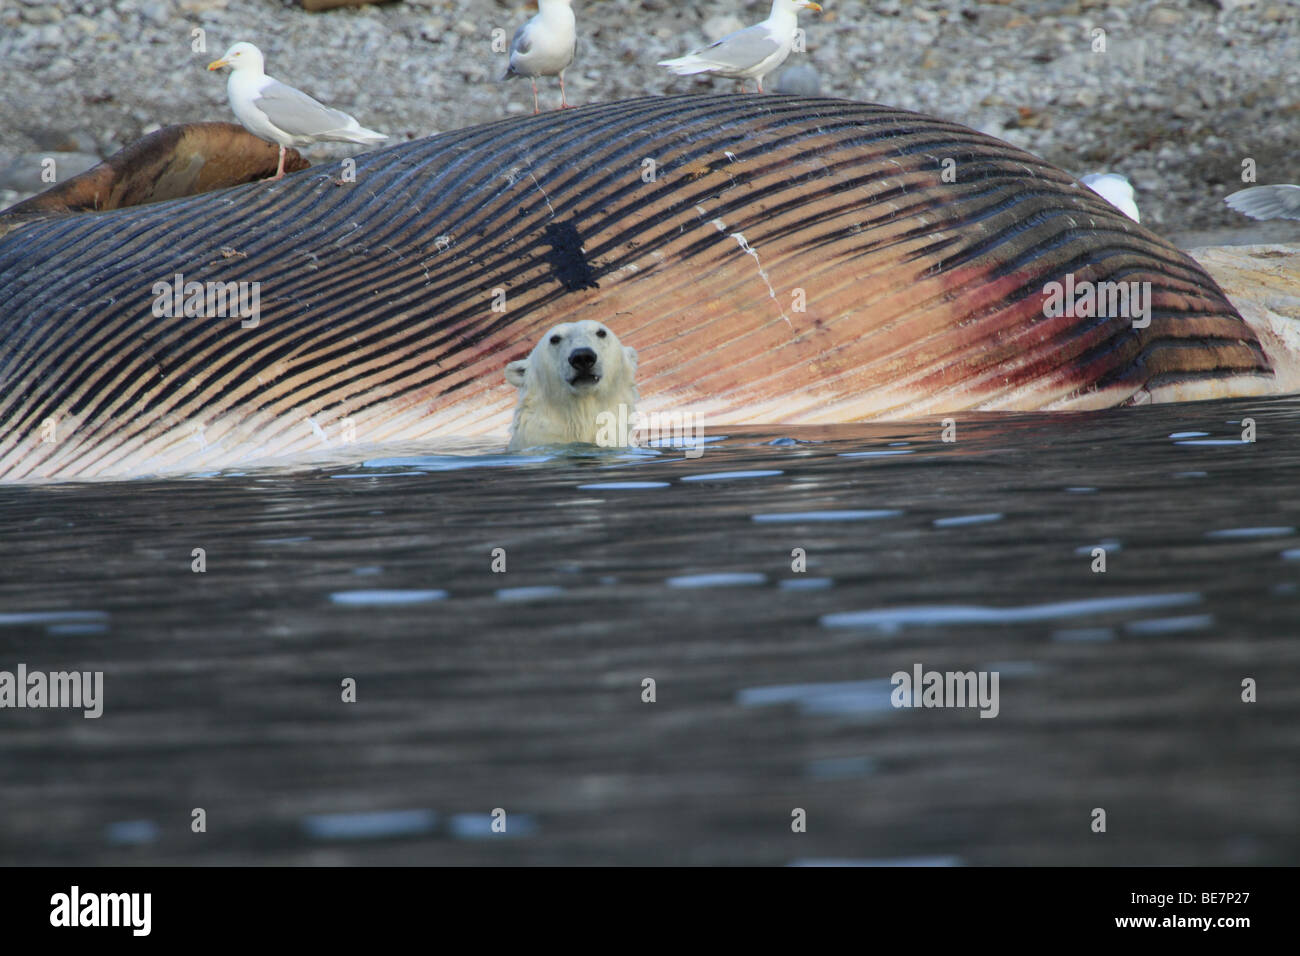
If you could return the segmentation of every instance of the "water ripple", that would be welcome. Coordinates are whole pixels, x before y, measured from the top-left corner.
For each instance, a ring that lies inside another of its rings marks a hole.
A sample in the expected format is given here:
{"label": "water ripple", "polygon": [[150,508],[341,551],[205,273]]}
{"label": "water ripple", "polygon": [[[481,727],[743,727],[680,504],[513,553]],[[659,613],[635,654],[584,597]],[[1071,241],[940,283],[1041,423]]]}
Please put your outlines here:
{"label": "water ripple", "polygon": [[104,829],[104,834],[106,842],[113,845],[142,845],[152,843],[158,839],[160,832],[158,825],[154,821],[147,819],[120,821],[107,824]]}
{"label": "water ripple", "polygon": [[0,626],[30,624],[102,624],[108,622],[109,614],[101,611],[46,611],[36,612],[0,613]]}
{"label": "water ripple", "polygon": [[327,840],[347,840],[372,839],[414,835],[431,832],[436,825],[437,815],[434,811],[426,809],[322,814],[305,816],[302,825],[307,834],[313,838]]}
{"label": "water ripple", "polygon": [[1214,615],[1205,614],[1178,617],[1158,618],[1126,622],[1123,627],[1126,633],[1138,635],[1158,634],[1207,629],[1214,624]]}
{"label": "water ripple", "polygon": [[1003,608],[972,605],[923,605],[830,614],[820,617],[820,624],[829,627],[874,628],[893,632],[904,626],[932,627],[952,625],[1029,623],[1075,617],[1199,603],[1203,598],[1198,592],[1089,599]]}
{"label": "water ripple", "polygon": [[690,475],[681,477],[680,480],[684,482],[705,481],[714,481],[744,479],[777,476],[784,474],[783,470],[752,470],[750,471],[741,471],[721,472]]}
{"label": "water ripple", "polygon": [[443,600],[448,597],[448,591],[432,589],[430,590],[361,590],[333,592],[330,596],[331,601],[337,604],[352,606],[390,606],[428,603]]}
{"label": "water ripple", "polygon": [[623,482],[605,482],[586,484],[577,486],[579,490],[641,490],[671,487],[671,482],[648,481],[642,482],[627,481]]}
{"label": "water ripple", "polygon": [[766,575],[759,573],[707,573],[703,574],[681,576],[670,578],[665,581],[666,585],[673,588],[703,588],[760,585],[766,582]]}
{"label": "water ripple", "polygon": [[792,703],[797,705],[801,713],[812,715],[872,715],[890,713],[895,710],[890,698],[894,686],[889,679],[778,685],[741,689],[737,695],[737,703],[745,707],[756,707]]}
{"label": "water ripple", "polygon": [[809,858],[792,861],[788,866],[797,867],[955,867],[965,865],[959,856],[919,856],[918,857],[853,859],[847,858]]}
{"label": "water ripple", "polygon": [[527,836],[534,834],[538,828],[534,818],[526,814],[508,814],[504,817],[506,830],[497,832],[492,829],[494,818],[488,814],[473,814],[464,813],[452,815],[448,824],[452,836],[462,839],[476,839]]}
{"label": "water ripple", "polygon": [[1273,526],[1271,527],[1247,527],[1210,531],[1205,533],[1205,537],[1213,539],[1220,539],[1266,537],[1295,535],[1295,527]]}
{"label": "water ripple", "polygon": [[529,601],[558,596],[564,594],[564,588],[557,586],[533,586],[531,587],[518,587],[498,589],[495,593],[498,600],[505,601]]}
{"label": "water ripple", "polygon": [[834,579],[823,577],[809,577],[807,578],[796,578],[782,579],[778,584],[779,589],[789,591],[805,591],[830,589],[834,584]]}
{"label": "water ripple", "polygon": [[933,520],[933,525],[938,528],[955,527],[995,522],[1004,519],[1004,513],[986,513],[963,516],[957,516]]}
{"label": "water ripple", "polygon": [[759,514],[753,515],[752,520],[759,523],[783,523],[828,522],[870,520],[901,516],[904,512],[898,509],[877,509],[873,510],[839,510]]}

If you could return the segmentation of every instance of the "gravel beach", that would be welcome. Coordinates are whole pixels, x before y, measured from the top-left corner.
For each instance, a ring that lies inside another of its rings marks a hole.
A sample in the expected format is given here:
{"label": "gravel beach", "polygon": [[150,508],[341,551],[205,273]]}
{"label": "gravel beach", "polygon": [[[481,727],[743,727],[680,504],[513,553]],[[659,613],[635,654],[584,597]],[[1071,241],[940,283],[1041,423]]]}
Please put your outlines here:
{"label": "gravel beach", "polygon": [[[824,14],[801,14],[808,50],[787,62],[787,83],[816,84],[825,95],[883,103],[956,120],[1025,148],[1079,175],[1101,169],[1124,173],[1134,183],[1144,223],[1168,235],[1248,224],[1221,203],[1224,195],[1242,187],[1242,161],[1253,159],[1258,183],[1300,181],[1300,6],[1295,0],[873,0],[828,0]],[[0,98],[0,208],[41,191],[41,159],[53,155],[61,181],[163,124],[231,119],[223,78],[203,68],[236,40],[254,41],[267,54],[267,71],[400,141],[532,111],[527,82],[498,83],[506,58],[492,47],[531,14],[522,0],[413,0],[311,13],[283,0],[9,0],[0,12],[0,54],[7,66]],[[737,88],[733,81],[675,76],[655,64],[766,16],[769,0],[574,0],[579,28],[579,56],[566,78],[574,105],[648,94]],[[350,154],[356,147],[320,145],[304,151],[313,163]],[[1300,223],[1272,223],[1269,239],[1300,239]],[[557,85],[542,80],[543,108],[559,102]]]}

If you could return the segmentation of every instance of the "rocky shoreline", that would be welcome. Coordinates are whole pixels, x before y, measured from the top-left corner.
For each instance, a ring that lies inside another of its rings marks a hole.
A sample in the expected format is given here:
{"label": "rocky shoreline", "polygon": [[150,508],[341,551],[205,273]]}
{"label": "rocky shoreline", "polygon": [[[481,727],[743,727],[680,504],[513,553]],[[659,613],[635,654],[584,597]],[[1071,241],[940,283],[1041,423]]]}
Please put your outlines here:
{"label": "rocky shoreline", "polygon": [[[1222,204],[1222,196],[1241,187],[1242,161],[1253,160],[1258,182],[1300,182],[1300,8],[1292,0],[828,0],[824,15],[804,15],[808,52],[791,58],[801,84],[815,83],[823,94],[884,103],[962,122],[1033,152],[1077,174],[1103,169],[1125,173],[1134,184],[1144,223],[1169,235],[1249,224]],[[505,55],[493,51],[493,30],[508,36],[529,14],[521,0],[415,0],[311,13],[282,0],[16,0],[0,13],[0,55],[8,65],[0,105],[8,135],[0,147],[0,209],[43,189],[41,159],[54,155],[60,180],[73,175],[163,124],[231,119],[222,79],[203,68],[236,39],[252,40],[266,51],[269,71],[401,140],[532,111],[527,84],[500,84]],[[575,0],[580,35],[578,59],[567,78],[574,104],[651,94],[734,88],[728,81],[676,77],[654,64],[765,16],[768,0]],[[1268,239],[1300,239],[1300,223],[1273,223]],[[305,151],[313,162],[348,154],[351,148],[322,145]],[[559,98],[553,84],[543,84],[543,105]]]}

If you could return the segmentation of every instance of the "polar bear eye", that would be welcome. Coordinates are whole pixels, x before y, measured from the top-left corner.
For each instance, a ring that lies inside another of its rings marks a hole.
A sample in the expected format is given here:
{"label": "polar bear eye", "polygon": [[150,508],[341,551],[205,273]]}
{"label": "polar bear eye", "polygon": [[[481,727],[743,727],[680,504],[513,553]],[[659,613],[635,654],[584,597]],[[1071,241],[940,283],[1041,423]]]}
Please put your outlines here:
{"label": "polar bear eye", "polygon": [[550,339],[550,344],[556,345],[560,343],[562,339],[560,335],[553,335]]}
{"label": "polar bear eye", "polygon": [[600,329],[596,333],[596,337],[603,338],[607,337],[607,331],[604,329]]}

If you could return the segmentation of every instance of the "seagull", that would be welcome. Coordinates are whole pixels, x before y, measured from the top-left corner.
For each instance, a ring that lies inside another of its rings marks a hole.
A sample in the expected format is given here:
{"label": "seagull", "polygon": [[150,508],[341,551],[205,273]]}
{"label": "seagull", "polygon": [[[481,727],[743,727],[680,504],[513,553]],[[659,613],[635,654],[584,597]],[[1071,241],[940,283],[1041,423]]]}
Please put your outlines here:
{"label": "seagull", "polygon": [[1288,219],[1300,219],[1300,185],[1278,184],[1250,187],[1233,193],[1225,198],[1225,203],[1238,212],[1256,219],[1263,220],[1283,218]]}
{"label": "seagull", "polygon": [[769,17],[763,22],[731,34],[704,48],[678,58],[660,61],[658,65],[665,66],[678,75],[709,73],[742,81],[751,77],[756,79],[759,94],[763,92],[762,79],[780,66],[790,54],[797,29],[797,15],[800,8],[820,12],[823,7],[810,0],[773,0]]}
{"label": "seagull", "polygon": [[512,40],[508,68],[502,79],[507,80],[517,76],[530,78],[532,82],[535,114],[540,112],[536,77],[558,75],[562,96],[561,109],[569,107],[564,86],[564,73],[574,60],[576,45],[576,23],[570,0],[538,0],[539,12],[517,30]]}
{"label": "seagull", "polygon": [[1129,180],[1123,175],[1111,173],[1092,173],[1081,178],[1080,182],[1105,199],[1136,222],[1140,222],[1140,215],[1135,200],[1135,192]]}
{"label": "seagull", "polygon": [[286,147],[307,145],[319,141],[339,141],[370,145],[388,139],[386,135],[362,127],[352,116],[324,105],[308,95],[265,74],[263,54],[254,44],[239,41],[231,46],[222,57],[207,66],[210,71],[231,66],[227,88],[231,108],[244,127],[256,136],[279,144],[279,161],[276,174],[270,180],[283,178]]}

